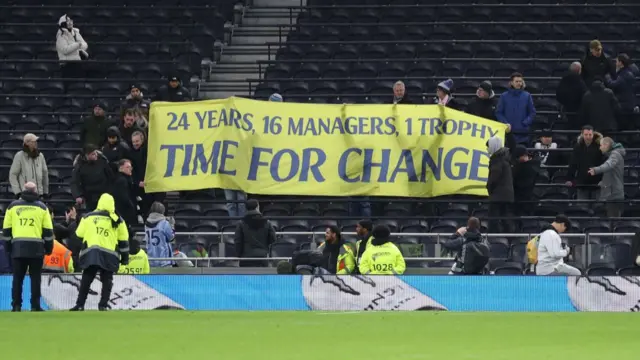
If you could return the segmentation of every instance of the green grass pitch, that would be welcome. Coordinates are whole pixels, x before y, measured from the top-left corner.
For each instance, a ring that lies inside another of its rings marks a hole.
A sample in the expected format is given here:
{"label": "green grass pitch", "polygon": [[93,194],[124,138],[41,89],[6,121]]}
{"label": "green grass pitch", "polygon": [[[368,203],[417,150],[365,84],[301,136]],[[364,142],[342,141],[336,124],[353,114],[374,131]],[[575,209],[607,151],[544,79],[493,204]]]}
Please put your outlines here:
{"label": "green grass pitch", "polygon": [[114,312],[94,312],[0,313],[0,358],[6,360],[46,359],[51,360],[104,360],[108,359],[159,360],[218,359],[259,360],[266,359],[289,360],[321,360],[334,359],[357,360],[396,360],[425,359],[460,360],[470,359],[495,360],[567,360],[640,359],[640,316],[632,313],[473,313],[419,312],[335,313],[313,312],[191,312],[182,311]]}

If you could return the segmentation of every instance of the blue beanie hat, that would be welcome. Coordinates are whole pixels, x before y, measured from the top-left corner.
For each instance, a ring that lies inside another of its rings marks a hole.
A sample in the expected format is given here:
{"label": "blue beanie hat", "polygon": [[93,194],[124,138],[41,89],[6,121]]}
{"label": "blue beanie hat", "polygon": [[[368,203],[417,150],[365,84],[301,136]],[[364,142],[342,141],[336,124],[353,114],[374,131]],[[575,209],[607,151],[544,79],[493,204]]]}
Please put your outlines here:
{"label": "blue beanie hat", "polygon": [[453,80],[449,79],[443,81],[438,84],[438,88],[440,88],[446,92],[449,93],[451,93],[451,89],[452,91],[454,85]]}
{"label": "blue beanie hat", "polygon": [[279,102],[283,102],[283,98],[280,94],[276,93],[274,93],[269,97],[269,101]]}

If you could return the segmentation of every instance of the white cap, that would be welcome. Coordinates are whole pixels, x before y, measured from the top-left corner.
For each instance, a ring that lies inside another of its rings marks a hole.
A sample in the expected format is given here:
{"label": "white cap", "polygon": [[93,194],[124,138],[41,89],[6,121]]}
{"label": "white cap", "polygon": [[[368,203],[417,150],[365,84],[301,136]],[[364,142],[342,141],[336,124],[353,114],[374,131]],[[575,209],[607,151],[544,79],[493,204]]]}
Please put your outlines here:
{"label": "white cap", "polygon": [[23,142],[26,143],[30,141],[36,141],[40,138],[35,135],[36,134],[31,133],[27,133],[23,138]]}

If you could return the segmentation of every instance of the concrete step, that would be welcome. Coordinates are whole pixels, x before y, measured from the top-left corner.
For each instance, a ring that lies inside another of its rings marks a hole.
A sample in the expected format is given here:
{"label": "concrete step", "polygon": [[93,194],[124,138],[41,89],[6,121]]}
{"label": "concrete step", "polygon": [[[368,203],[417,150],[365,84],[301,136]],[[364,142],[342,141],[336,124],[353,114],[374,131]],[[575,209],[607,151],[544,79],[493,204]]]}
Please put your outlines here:
{"label": "concrete step", "polygon": [[246,83],[246,79],[255,79],[259,78],[258,72],[248,73],[242,73],[224,72],[219,73],[212,73],[209,81],[214,82],[241,82]]}
{"label": "concrete step", "polygon": [[[233,64],[221,63],[215,65],[212,69],[212,73],[246,73],[255,75],[259,74],[259,68],[258,64],[253,63],[249,64],[248,63],[238,64]],[[264,70],[266,66],[262,66],[262,70]]]}
{"label": "concrete step", "polygon": [[201,96],[205,98],[212,99],[222,99],[233,96],[246,97],[250,97],[248,90],[244,91],[231,92],[222,90],[224,91],[201,91]]}
{"label": "concrete step", "polygon": [[284,16],[279,15],[269,16],[262,16],[264,15],[252,16],[246,15],[243,17],[242,26],[268,25],[276,25],[295,24],[297,20],[297,15],[293,14],[291,19],[288,13]]}
{"label": "concrete step", "polygon": [[257,8],[260,7],[283,7],[287,6],[292,7],[306,6],[307,2],[306,0],[253,0],[252,6]]}
{"label": "concrete step", "polygon": [[255,35],[247,34],[242,34],[234,35],[231,41],[232,45],[243,45],[241,46],[249,45],[253,46],[257,45],[261,45],[266,46],[267,43],[280,43],[284,44],[287,39],[287,33],[283,32],[281,35],[277,34],[253,34]]}
{"label": "concrete step", "polygon": [[254,62],[266,60],[270,60],[269,55],[265,53],[263,54],[233,54],[223,53],[221,57],[221,63],[225,63],[248,62]]}

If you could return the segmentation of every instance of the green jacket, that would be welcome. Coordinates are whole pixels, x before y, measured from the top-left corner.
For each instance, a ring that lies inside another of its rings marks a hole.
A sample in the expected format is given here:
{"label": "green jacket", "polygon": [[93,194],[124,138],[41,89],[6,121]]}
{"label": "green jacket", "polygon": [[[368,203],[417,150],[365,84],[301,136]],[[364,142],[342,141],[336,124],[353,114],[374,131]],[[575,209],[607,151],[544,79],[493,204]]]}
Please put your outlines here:
{"label": "green jacket", "polygon": [[49,193],[49,187],[48,168],[44,156],[41,152],[35,157],[30,157],[28,153],[23,150],[15,154],[9,173],[9,179],[13,193],[17,195],[22,192],[22,188],[26,182],[34,182],[37,186],[37,191],[40,195]]}

